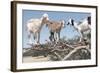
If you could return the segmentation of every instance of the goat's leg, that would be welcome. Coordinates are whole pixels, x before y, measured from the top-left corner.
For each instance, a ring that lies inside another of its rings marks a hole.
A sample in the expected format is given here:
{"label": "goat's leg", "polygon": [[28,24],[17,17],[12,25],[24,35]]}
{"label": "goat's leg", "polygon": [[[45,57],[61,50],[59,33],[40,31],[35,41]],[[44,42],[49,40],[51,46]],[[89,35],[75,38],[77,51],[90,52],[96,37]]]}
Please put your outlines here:
{"label": "goat's leg", "polygon": [[56,42],[60,41],[59,40],[59,33],[57,31],[56,36]]}
{"label": "goat's leg", "polygon": [[35,32],[33,35],[34,42],[32,43],[36,44],[37,38],[37,34]]}
{"label": "goat's leg", "polygon": [[59,42],[60,38],[60,32],[56,32],[56,43]]}
{"label": "goat's leg", "polygon": [[79,32],[80,36],[80,38],[79,42],[82,42],[83,36],[82,32]]}
{"label": "goat's leg", "polygon": [[54,41],[56,41],[56,33],[54,33]]}
{"label": "goat's leg", "polygon": [[60,39],[60,30],[58,33],[58,42]]}
{"label": "goat's leg", "polygon": [[40,33],[41,32],[37,33],[37,44],[40,44]]}
{"label": "goat's leg", "polygon": [[58,33],[56,31],[54,37],[55,37],[55,41],[57,44],[58,40]]}
{"label": "goat's leg", "polygon": [[52,36],[54,43],[56,41],[55,34],[54,32],[54,35]]}
{"label": "goat's leg", "polygon": [[54,39],[54,32],[50,31],[50,36],[49,37],[50,41],[52,41],[53,43]]}
{"label": "goat's leg", "polygon": [[51,35],[50,35],[52,42],[55,42],[56,40],[56,36],[55,38],[56,33],[55,32],[51,32]]}
{"label": "goat's leg", "polygon": [[49,39],[51,42],[52,40],[52,36],[50,34]]}

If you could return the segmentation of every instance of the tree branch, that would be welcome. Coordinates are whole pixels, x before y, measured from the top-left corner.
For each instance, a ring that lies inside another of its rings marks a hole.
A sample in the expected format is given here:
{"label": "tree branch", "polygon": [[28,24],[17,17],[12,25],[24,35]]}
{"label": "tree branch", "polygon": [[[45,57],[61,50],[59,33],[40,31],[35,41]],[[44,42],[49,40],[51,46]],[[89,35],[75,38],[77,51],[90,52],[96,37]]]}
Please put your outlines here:
{"label": "tree branch", "polygon": [[65,56],[62,60],[63,61],[67,59],[74,53],[78,50],[81,49],[85,48],[86,49],[90,52],[90,48],[89,50],[87,46],[80,46],[75,48],[74,47],[74,51],[73,49],[69,54]]}

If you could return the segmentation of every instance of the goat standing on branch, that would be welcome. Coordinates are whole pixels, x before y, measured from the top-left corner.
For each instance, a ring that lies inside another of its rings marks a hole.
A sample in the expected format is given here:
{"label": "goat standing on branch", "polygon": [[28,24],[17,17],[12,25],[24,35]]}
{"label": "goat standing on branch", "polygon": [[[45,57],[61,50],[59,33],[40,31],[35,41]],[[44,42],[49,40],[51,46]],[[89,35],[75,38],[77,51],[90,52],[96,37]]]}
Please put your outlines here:
{"label": "goat standing on branch", "polygon": [[40,32],[43,25],[47,23],[45,22],[47,22],[49,18],[48,19],[48,14],[45,13],[45,15],[44,13],[40,19],[30,19],[27,23],[27,28],[29,41],[29,44],[32,44],[31,34],[32,35],[34,36],[34,44],[39,44],[40,42]]}
{"label": "goat standing on branch", "polygon": [[80,34],[80,43],[82,41],[84,32],[90,31],[89,32],[90,34],[91,28],[91,17],[90,16],[88,17],[81,22],[77,23],[72,19],[69,19],[68,24],[67,25],[71,24],[73,27],[74,25],[74,27]]}
{"label": "goat standing on branch", "polygon": [[47,27],[49,28],[50,32],[50,38],[49,36],[50,41],[53,41],[58,42],[60,38],[60,35],[61,29],[65,27],[64,22],[65,24],[64,20],[60,21],[52,21],[50,19],[47,23]]}

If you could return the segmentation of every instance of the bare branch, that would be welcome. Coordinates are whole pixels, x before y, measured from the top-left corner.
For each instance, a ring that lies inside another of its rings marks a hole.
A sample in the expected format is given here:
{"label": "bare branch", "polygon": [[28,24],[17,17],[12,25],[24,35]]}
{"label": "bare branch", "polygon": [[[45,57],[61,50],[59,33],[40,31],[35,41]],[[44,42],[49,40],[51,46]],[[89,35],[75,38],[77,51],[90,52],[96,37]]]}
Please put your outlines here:
{"label": "bare branch", "polygon": [[54,52],[55,55],[61,60],[62,60],[62,58],[58,53]]}
{"label": "bare branch", "polygon": [[81,49],[85,48],[86,49],[90,52],[90,50],[86,47],[88,46],[81,46],[77,47],[73,50],[61,60],[63,61],[67,59],[74,53],[78,50]]}

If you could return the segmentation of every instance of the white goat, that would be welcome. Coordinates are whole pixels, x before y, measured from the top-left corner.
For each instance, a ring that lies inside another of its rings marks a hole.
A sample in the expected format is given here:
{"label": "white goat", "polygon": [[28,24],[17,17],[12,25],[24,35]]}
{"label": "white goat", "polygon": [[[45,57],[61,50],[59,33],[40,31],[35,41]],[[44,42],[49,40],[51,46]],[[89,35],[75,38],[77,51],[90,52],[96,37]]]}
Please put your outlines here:
{"label": "white goat", "polygon": [[29,40],[29,44],[32,44],[31,34],[32,35],[34,36],[34,44],[39,44],[40,42],[40,32],[43,25],[47,23],[46,22],[49,18],[48,19],[48,14],[45,13],[45,15],[44,13],[40,19],[32,19],[28,20],[27,25],[28,36]]}
{"label": "white goat", "polygon": [[54,41],[58,42],[60,38],[60,33],[62,28],[65,27],[64,22],[64,20],[60,21],[54,21],[50,20],[46,23],[48,28],[49,28],[50,32],[50,38],[49,36],[50,41]]}
{"label": "white goat", "polygon": [[87,18],[82,21],[83,22],[76,23],[73,19],[69,19],[68,24],[67,25],[71,24],[73,27],[74,25],[74,27],[80,34],[80,43],[82,40],[84,32],[90,31],[89,32],[91,31],[91,17],[87,17]]}

